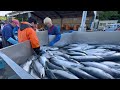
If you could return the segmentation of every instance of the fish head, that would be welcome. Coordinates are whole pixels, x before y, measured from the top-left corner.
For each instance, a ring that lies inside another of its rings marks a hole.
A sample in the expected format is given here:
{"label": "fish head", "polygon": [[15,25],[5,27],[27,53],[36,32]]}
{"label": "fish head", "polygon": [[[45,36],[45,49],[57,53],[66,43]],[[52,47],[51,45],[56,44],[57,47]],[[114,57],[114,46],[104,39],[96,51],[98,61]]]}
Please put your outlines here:
{"label": "fish head", "polygon": [[40,76],[41,78],[45,77],[45,73],[44,69],[42,69],[42,73],[40,73]]}

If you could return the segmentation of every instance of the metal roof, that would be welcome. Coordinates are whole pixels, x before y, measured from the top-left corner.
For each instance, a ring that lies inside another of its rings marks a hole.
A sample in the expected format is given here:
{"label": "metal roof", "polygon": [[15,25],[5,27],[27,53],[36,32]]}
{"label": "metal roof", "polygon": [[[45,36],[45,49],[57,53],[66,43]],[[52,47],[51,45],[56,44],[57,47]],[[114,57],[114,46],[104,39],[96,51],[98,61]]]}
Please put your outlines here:
{"label": "metal roof", "polygon": [[21,14],[32,12],[34,11],[13,11],[13,12],[6,14],[10,16],[15,16]]}
{"label": "metal roof", "polygon": [[[35,11],[31,13],[37,16],[42,19],[46,17],[55,18],[65,18],[65,17],[69,18],[78,17],[82,16],[83,11]],[[93,16],[94,14],[94,12],[92,11],[88,11],[87,16]]]}
{"label": "metal roof", "polygon": [[[63,18],[68,17],[66,18],[80,17],[82,16],[83,11],[15,11],[13,12],[8,14],[9,16],[13,16],[21,14],[30,12],[34,15],[42,19],[46,18],[44,17],[57,18]],[[94,12],[92,11],[88,11],[87,14],[87,16],[93,16],[94,14]]]}

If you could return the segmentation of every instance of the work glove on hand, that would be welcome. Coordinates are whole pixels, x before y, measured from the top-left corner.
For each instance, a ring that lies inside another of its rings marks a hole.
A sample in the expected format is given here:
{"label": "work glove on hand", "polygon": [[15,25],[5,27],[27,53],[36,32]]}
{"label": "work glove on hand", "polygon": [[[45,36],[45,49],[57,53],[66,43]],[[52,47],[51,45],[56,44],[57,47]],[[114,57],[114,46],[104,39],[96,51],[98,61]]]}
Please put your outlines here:
{"label": "work glove on hand", "polygon": [[54,42],[52,40],[49,44],[49,46],[53,46],[54,44]]}
{"label": "work glove on hand", "polygon": [[37,55],[38,60],[40,57],[41,56],[43,56],[41,55],[45,53],[45,52],[41,50],[38,50],[40,51],[36,53]]}
{"label": "work glove on hand", "polygon": [[7,41],[14,45],[15,44],[17,44],[19,42],[10,37]]}
{"label": "work glove on hand", "polygon": [[61,34],[57,35],[56,36],[49,44],[49,46],[53,46],[56,42],[60,40],[61,36]]}
{"label": "work glove on hand", "polygon": [[41,55],[45,53],[45,52],[41,50],[40,51],[40,47],[36,48],[34,48],[34,50],[38,58],[41,56],[43,56]]}

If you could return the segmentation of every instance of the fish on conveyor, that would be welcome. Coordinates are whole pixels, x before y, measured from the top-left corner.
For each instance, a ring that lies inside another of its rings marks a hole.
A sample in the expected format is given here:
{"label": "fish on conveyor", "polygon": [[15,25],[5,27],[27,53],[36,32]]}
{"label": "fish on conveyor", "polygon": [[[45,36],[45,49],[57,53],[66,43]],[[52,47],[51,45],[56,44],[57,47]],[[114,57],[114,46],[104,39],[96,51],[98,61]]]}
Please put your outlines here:
{"label": "fish on conveyor", "polygon": [[54,47],[50,47],[49,50],[51,51],[55,51],[59,49],[60,48]]}
{"label": "fish on conveyor", "polygon": [[104,49],[90,49],[89,50],[85,50],[83,51],[87,54],[94,53],[103,53],[108,51],[110,50]]}
{"label": "fish on conveyor", "polygon": [[73,59],[68,59],[68,61],[79,64],[81,63]]}
{"label": "fish on conveyor", "polygon": [[67,50],[65,49],[70,49],[78,47],[78,45],[70,45],[72,46],[68,45],[70,46],[66,46],[62,48],[64,49]]}
{"label": "fish on conveyor", "polygon": [[101,56],[110,56],[115,54],[117,52],[115,51],[108,51],[110,52],[106,52]]}
{"label": "fish on conveyor", "polygon": [[64,46],[63,49],[68,49],[72,48],[72,46]]}
{"label": "fish on conveyor", "polygon": [[31,60],[36,60],[38,58],[34,55],[32,55],[28,60],[28,61]]}
{"label": "fish on conveyor", "polygon": [[[51,57],[51,53],[47,52],[41,55],[45,57],[48,59],[52,58]],[[52,53],[52,55],[53,55],[53,54]]]}
{"label": "fish on conveyor", "polygon": [[46,69],[45,71],[46,75],[49,79],[57,79],[57,78],[50,69]]}
{"label": "fish on conveyor", "polygon": [[104,52],[104,56],[107,56],[112,55],[116,53],[116,51],[110,51],[105,53]]}
{"label": "fish on conveyor", "polygon": [[83,65],[79,63],[80,64],[73,62],[63,60],[59,60],[56,58],[51,58],[50,62],[51,62],[56,65],[61,66],[63,66],[67,68],[75,67],[80,68],[80,67],[84,67],[84,65]]}
{"label": "fish on conveyor", "polygon": [[38,77],[36,73],[32,68],[30,74],[36,79],[42,79]]}
{"label": "fish on conveyor", "polygon": [[70,49],[78,47],[84,47],[89,45],[87,44],[72,44],[68,45],[62,48],[66,49]]}
{"label": "fish on conveyor", "polygon": [[114,54],[107,56],[102,56],[104,59],[100,61],[120,61],[120,53],[114,53]]}
{"label": "fish on conveyor", "polygon": [[67,46],[69,46],[76,47],[81,45],[85,45],[84,46],[89,44],[71,44]]}
{"label": "fish on conveyor", "polygon": [[71,44],[67,46],[74,46],[79,47],[77,46],[83,47],[90,46],[90,45],[82,43],[79,43],[75,44]]}
{"label": "fish on conveyor", "polygon": [[55,51],[59,49],[58,47],[53,47],[45,46],[41,46],[41,50],[46,51],[50,51],[48,50],[52,51]]}
{"label": "fish on conveyor", "polygon": [[120,71],[120,69],[115,69],[119,71]]}
{"label": "fish on conveyor", "polygon": [[83,67],[85,68],[80,68],[83,70],[93,76],[99,79],[114,79],[113,75],[112,77],[109,73],[107,73],[104,71],[98,68],[92,67]]}
{"label": "fish on conveyor", "polygon": [[[108,56],[112,55],[116,53],[116,51],[107,51],[105,52],[91,52],[87,53],[89,52],[85,52],[89,55],[102,56]],[[103,55],[103,53],[104,53],[104,54]]]}
{"label": "fish on conveyor", "polygon": [[88,56],[70,56],[70,58],[75,60],[79,62],[80,62],[83,61],[81,62],[94,61],[99,61],[104,60],[104,58],[100,56],[90,56],[86,55]]}
{"label": "fish on conveyor", "polygon": [[42,78],[45,76],[45,70],[41,63],[40,64],[38,60],[34,60],[32,64],[33,68],[41,79]]}
{"label": "fish on conveyor", "polygon": [[93,67],[98,68],[108,73],[114,77],[116,78],[120,77],[120,71],[116,70],[105,65],[100,63],[94,62],[81,62],[82,64],[86,66],[90,66]]}
{"label": "fish on conveyor", "polygon": [[59,79],[79,79],[79,78],[71,73],[67,72],[68,71],[58,70],[52,70],[51,69],[52,73],[54,73],[55,76]]}
{"label": "fish on conveyor", "polygon": [[94,49],[96,47],[94,46],[80,46],[73,48],[67,50],[69,51],[78,51],[82,52],[84,50]]}
{"label": "fish on conveyor", "polygon": [[118,53],[113,54],[113,56],[120,56],[120,53],[116,52]]}
{"label": "fish on conveyor", "polygon": [[48,51],[52,57],[52,55],[63,55],[63,53],[59,51]]}
{"label": "fish on conveyor", "polygon": [[111,48],[118,47],[118,45],[98,45],[98,48]]}
{"label": "fish on conveyor", "polygon": [[23,69],[29,73],[30,71],[30,66],[32,62],[32,60],[30,60],[26,62],[22,67]]}
{"label": "fish on conveyor", "polygon": [[75,60],[70,58],[70,55],[65,54],[61,55],[59,55],[65,58],[67,60],[72,62],[79,63],[79,62]]}
{"label": "fish on conveyor", "polygon": [[58,55],[54,55],[54,57],[56,57],[58,59],[63,60],[67,60],[67,59],[63,57]]}
{"label": "fish on conveyor", "polygon": [[43,51],[47,52],[48,51],[50,47],[46,46],[42,46],[39,48]]}
{"label": "fish on conveyor", "polygon": [[70,55],[66,54],[61,54],[63,55],[59,55],[61,56],[68,60],[70,57]]}
{"label": "fish on conveyor", "polygon": [[49,69],[57,69],[60,70],[58,69],[63,70],[63,68],[53,64],[50,62],[48,61],[47,60],[46,65]]}
{"label": "fish on conveyor", "polygon": [[88,79],[97,79],[97,78],[93,76],[82,70],[78,68],[68,68],[68,70],[79,78]]}
{"label": "fish on conveyor", "polygon": [[103,64],[108,66],[112,68],[119,69],[120,69],[120,64],[115,62],[109,61],[103,61],[105,62],[100,62]]}
{"label": "fish on conveyor", "polygon": [[46,76],[41,79],[50,79]]}
{"label": "fish on conveyor", "polygon": [[111,50],[112,51],[116,51],[120,52],[120,46],[116,45],[102,45],[97,48],[102,48]]}
{"label": "fish on conveyor", "polygon": [[48,59],[44,56],[40,56],[39,61],[43,66],[44,67],[46,67],[46,61],[48,61]]}
{"label": "fish on conveyor", "polygon": [[76,56],[86,56],[87,54],[80,52],[71,51],[67,53],[69,54],[67,55]]}

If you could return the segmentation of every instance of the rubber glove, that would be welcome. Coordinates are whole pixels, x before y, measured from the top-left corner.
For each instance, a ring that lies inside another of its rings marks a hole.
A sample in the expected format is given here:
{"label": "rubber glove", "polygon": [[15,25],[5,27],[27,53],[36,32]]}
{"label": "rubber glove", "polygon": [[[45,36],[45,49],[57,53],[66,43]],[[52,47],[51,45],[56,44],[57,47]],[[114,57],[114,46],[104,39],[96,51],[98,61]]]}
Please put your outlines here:
{"label": "rubber glove", "polygon": [[18,38],[16,34],[15,36],[14,36],[17,41],[18,41]]}
{"label": "rubber glove", "polygon": [[18,37],[17,36],[19,27],[17,25],[13,30],[13,34],[15,39],[18,41]]}
{"label": "rubber glove", "polygon": [[14,45],[15,44],[17,44],[19,42],[10,37],[7,41]]}
{"label": "rubber glove", "polygon": [[49,46],[53,46],[56,42],[60,40],[61,36],[61,34],[57,35],[56,35],[55,39],[52,40],[49,44]]}
{"label": "rubber glove", "polygon": [[53,46],[54,45],[54,41],[51,41],[49,44],[49,46]]}

